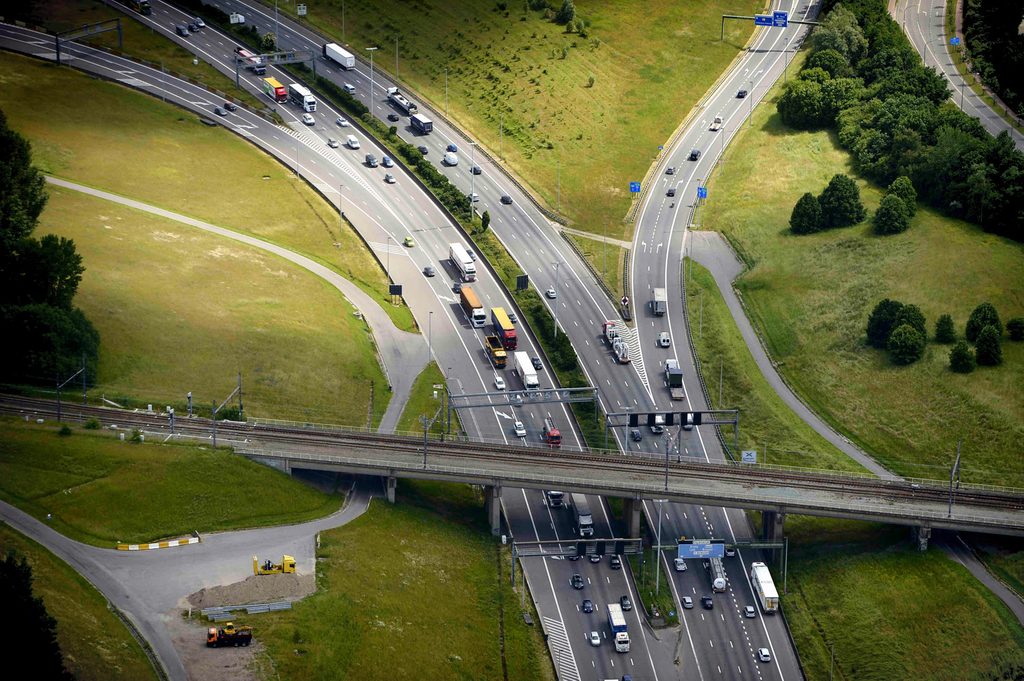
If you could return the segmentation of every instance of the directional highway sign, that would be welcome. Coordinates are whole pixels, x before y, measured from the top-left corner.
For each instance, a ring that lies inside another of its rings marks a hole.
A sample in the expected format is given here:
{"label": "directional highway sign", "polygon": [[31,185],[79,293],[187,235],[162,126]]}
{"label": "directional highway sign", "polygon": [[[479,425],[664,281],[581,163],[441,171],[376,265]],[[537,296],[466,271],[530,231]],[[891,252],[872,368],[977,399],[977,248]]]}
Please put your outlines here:
{"label": "directional highway sign", "polygon": [[950,44],[954,46],[955,46],[959,45],[961,41],[959,37],[954,36],[950,38]]}
{"label": "directional highway sign", "polygon": [[710,558],[715,557],[720,558],[724,557],[724,544],[723,540],[702,539],[681,540],[678,545],[678,557],[688,559]]}
{"label": "directional highway sign", "polygon": [[786,28],[788,25],[788,11],[774,11],[772,16],[773,20],[773,24],[775,27]]}
{"label": "directional highway sign", "polygon": [[708,194],[706,187],[702,186],[698,186],[697,191],[697,199],[706,199]]}
{"label": "directional highway sign", "polygon": [[774,26],[773,18],[771,15],[754,15],[755,26]]}
{"label": "directional highway sign", "polygon": [[641,182],[630,182],[630,193],[639,193],[641,190]]}

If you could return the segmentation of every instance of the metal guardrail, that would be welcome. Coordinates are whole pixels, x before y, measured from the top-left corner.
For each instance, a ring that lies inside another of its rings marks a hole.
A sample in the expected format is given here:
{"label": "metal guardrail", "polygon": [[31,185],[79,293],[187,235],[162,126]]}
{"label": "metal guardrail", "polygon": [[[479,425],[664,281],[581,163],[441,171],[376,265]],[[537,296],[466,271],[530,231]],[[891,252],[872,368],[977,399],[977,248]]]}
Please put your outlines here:
{"label": "metal guardrail", "polygon": [[222,621],[231,619],[233,617],[232,613],[243,610],[249,615],[270,612],[288,610],[292,608],[292,601],[279,601],[270,603],[237,605],[219,606],[205,608],[200,611],[203,616],[215,621]]}

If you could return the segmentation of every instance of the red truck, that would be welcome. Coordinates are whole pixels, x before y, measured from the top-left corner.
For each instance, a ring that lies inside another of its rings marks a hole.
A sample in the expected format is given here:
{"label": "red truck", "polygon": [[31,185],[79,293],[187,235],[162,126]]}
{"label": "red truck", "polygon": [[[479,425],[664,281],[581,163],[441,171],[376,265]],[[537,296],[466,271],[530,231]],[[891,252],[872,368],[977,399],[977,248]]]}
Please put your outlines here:
{"label": "red truck", "polygon": [[515,350],[517,347],[517,339],[515,327],[504,309],[500,307],[496,307],[491,309],[491,319],[495,333],[501,340],[503,345],[506,350]]}

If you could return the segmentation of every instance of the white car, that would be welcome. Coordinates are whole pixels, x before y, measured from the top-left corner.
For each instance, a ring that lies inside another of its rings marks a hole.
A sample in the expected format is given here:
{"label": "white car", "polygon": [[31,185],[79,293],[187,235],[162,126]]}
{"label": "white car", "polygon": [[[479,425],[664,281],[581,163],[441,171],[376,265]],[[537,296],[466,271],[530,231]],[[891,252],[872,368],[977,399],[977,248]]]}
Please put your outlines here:
{"label": "white car", "polygon": [[360,148],[360,144],[358,139],[352,135],[348,135],[346,138],[346,146],[351,149],[355,150]]}
{"label": "white car", "polygon": [[757,653],[758,659],[762,662],[771,662],[771,656],[770,651],[766,648],[762,648],[757,649]]}
{"label": "white car", "polygon": [[744,607],[743,613],[745,618],[756,618],[756,612],[754,607],[750,605]]}
{"label": "white car", "polygon": [[685,609],[693,609],[693,599],[689,596],[683,596],[681,599],[682,607]]}
{"label": "white car", "polygon": [[355,88],[352,84],[348,83],[344,83],[343,88],[346,92],[350,94],[354,94],[356,89]]}
{"label": "white car", "polygon": [[549,287],[545,292],[545,296],[550,299],[557,299],[557,292],[553,287]]}
{"label": "white car", "polygon": [[589,635],[589,640],[591,645],[597,647],[601,646],[601,638],[599,632],[595,631],[591,631]]}
{"label": "white car", "polygon": [[301,118],[303,123],[310,126],[315,125],[315,120],[312,115],[308,113],[304,113]]}
{"label": "white car", "polygon": [[391,173],[386,173],[384,177],[384,182],[390,184],[394,184],[396,181],[394,177]]}
{"label": "white car", "polygon": [[670,347],[671,343],[671,338],[669,332],[661,332],[658,337],[657,344],[659,347],[666,348]]}
{"label": "white car", "polygon": [[481,199],[480,198],[479,194],[475,193],[471,193],[466,196],[469,198],[470,202],[474,202],[473,203],[477,202]]}
{"label": "white car", "polygon": [[684,559],[679,557],[675,557],[673,562],[675,571],[678,572],[684,572],[688,569]]}
{"label": "white car", "polygon": [[452,166],[458,166],[458,158],[456,154],[451,152],[445,152],[442,163],[445,165]]}
{"label": "white car", "polygon": [[518,437],[525,437],[527,434],[524,424],[520,421],[515,421],[513,426],[514,434]]}
{"label": "white car", "polygon": [[341,127],[349,127],[349,123],[346,119],[342,117],[338,117],[336,120],[336,124]]}
{"label": "white car", "polygon": [[494,380],[494,384],[497,390],[505,390],[506,386],[503,378],[497,375]]}
{"label": "white car", "polygon": [[328,141],[328,146],[331,148],[338,148],[339,144],[337,140],[333,138],[329,138]]}

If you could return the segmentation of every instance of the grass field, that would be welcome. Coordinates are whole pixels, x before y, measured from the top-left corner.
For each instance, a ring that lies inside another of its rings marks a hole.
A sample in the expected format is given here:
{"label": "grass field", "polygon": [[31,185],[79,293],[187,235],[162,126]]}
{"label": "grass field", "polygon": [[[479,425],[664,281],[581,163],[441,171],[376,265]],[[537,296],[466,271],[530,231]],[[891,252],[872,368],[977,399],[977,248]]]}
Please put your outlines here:
{"label": "grass field", "polygon": [[[803,237],[789,235],[787,218],[802,192],[820,192],[835,172],[851,172],[849,158],[828,132],[793,132],[782,125],[771,103],[755,111],[753,127],[742,132],[711,180],[717,199],[708,205],[705,227],[722,231],[751,268],[736,284],[783,375],[812,408],[883,463],[903,475],[940,478],[947,476],[959,438],[963,438],[963,473],[965,480],[1024,486],[1024,460],[1013,455],[1024,437],[1024,405],[1019,388],[1024,382],[1024,344],[1003,340],[1004,364],[997,368],[980,368],[970,375],[953,374],[948,368],[949,346],[929,343],[922,360],[908,367],[893,366],[882,352],[865,347],[865,321],[876,302],[887,297],[918,305],[926,316],[930,334],[939,315],[951,313],[960,335],[971,310],[985,300],[995,305],[1003,319],[1024,315],[1024,247],[921,207],[908,233],[884,238],[873,236],[870,224]],[[865,206],[872,213],[880,200],[880,190],[859,181]]]}
{"label": "grass field", "polygon": [[[721,0],[679,3],[660,0],[642,4],[580,0],[575,9],[589,24],[586,37],[571,33],[520,3],[479,0],[451,3],[434,0],[408,3],[397,0],[346,0],[343,32],[341,0],[326,0],[309,10],[309,22],[366,57],[363,47],[379,45],[373,63],[394,74],[397,39],[399,76],[506,161],[553,209],[556,205],[583,230],[620,237],[630,228],[621,221],[630,204],[629,181],[641,179],[665,141],[745,43],[752,29],[748,22],[728,22],[724,42],[720,41],[722,14],[751,14],[765,5],[755,0]],[[293,13],[295,5],[285,3],[279,11]]]}
{"label": "grass field", "polygon": [[224,400],[236,384],[236,373],[241,371],[246,415],[365,426],[372,383],[376,386],[372,420],[377,423],[386,408],[388,392],[365,321],[354,316],[354,309],[334,288],[298,266],[260,250],[178,223],[65,189],[51,188],[49,203],[41,218],[39,233],[51,232],[74,240],[87,266],[76,300],[101,334],[99,374],[91,393],[119,400],[121,395],[184,407],[185,392],[192,391],[195,403],[205,408]]}
{"label": "grass field", "polygon": [[[508,556],[499,554],[497,541],[488,534],[481,500],[470,486],[400,480],[396,506],[376,500],[366,514],[343,527],[322,533],[318,557],[318,593],[296,604],[292,610],[259,617],[255,625],[278,678],[421,679],[471,679],[548,680],[554,677],[538,626],[526,627],[519,608],[519,596],[509,588]],[[504,636],[504,666],[499,643]]]}
{"label": "grass field", "polygon": [[627,251],[619,246],[601,241],[572,235],[568,237],[573,241],[606,285],[616,297],[616,300],[625,294],[622,277],[625,258]]}
{"label": "grass field", "polygon": [[0,522],[0,554],[6,555],[12,551],[26,558],[33,571],[33,595],[42,599],[49,615],[57,621],[57,636],[66,668],[80,681],[102,681],[122,679],[129,681],[158,678],[143,650],[124,625],[108,608],[106,599],[71,567],[41,546]]}
{"label": "grass field", "polygon": [[[686,258],[685,262],[688,313],[691,321],[691,337],[699,358],[713,408],[740,409],[739,450],[757,449],[762,463],[767,449],[768,463],[815,468],[864,472],[861,467],[815,432],[785,404],[764,379],[741,336],[711,275],[706,269]],[[687,384],[688,390],[700,389],[695,379]],[[724,428],[727,441],[732,442],[732,428]]]}
{"label": "grass field", "polygon": [[[439,435],[446,431],[445,392],[443,388],[435,388],[434,386],[445,386],[445,376],[433,360],[425,368],[417,378],[398,424],[397,431],[422,434],[423,426],[419,418],[425,415],[428,419],[438,417],[429,430],[432,435]],[[451,432],[458,435],[460,428],[457,416],[453,411],[452,415]]]}
{"label": "grass field", "polygon": [[1024,664],[1024,632],[1011,612],[965,569],[936,548],[922,553],[911,546],[906,528],[789,515],[786,522],[789,545],[788,595],[782,595],[784,607],[808,680],[829,679],[829,642],[835,645],[835,678],[859,681],[901,679],[956,680],[1003,678],[996,673],[1010,664]]}
{"label": "grass field", "polygon": [[50,512],[53,520],[46,521],[52,528],[76,540],[107,548],[118,542],[141,542],[221,530],[299,522],[328,515],[339,507],[340,498],[320,493],[268,467],[251,462],[222,449],[185,445],[120,442],[110,434],[74,427],[72,436],[60,437],[52,424],[41,426],[3,418],[0,423],[0,498],[43,521]]}
{"label": "grass field", "polygon": [[[235,88],[233,81],[202,60],[193,65],[193,54],[135,19],[134,13],[117,9],[94,0],[52,0],[12,4],[13,14],[7,14],[8,20],[15,17],[27,22],[31,26],[40,25],[52,32],[65,31],[115,18],[121,18],[123,37],[121,54],[162,66],[168,71],[179,74],[240,101],[258,111],[266,108],[265,103],[241,89]],[[85,42],[116,51],[118,47],[117,31],[111,31],[84,39]]]}
{"label": "grass field", "polygon": [[[352,229],[341,226],[337,212],[288,170],[223,128],[207,128],[193,115],[126,88],[92,79],[67,69],[59,69],[25,58],[0,52],[0,106],[12,126],[32,142],[34,163],[43,171],[195,217],[225,227],[248,233],[311,257],[340,273],[379,301],[400,329],[416,329],[409,308],[389,305],[384,270]],[[40,98],[34,95],[41,90],[64,95]]]}
{"label": "grass field", "polygon": [[1024,542],[1018,538],[978,535],[974,535],[969,538],[972,545],[991,571],[1019,594],[1024,594]]}

